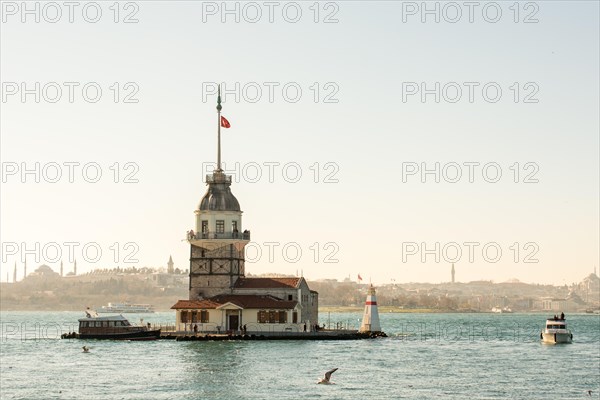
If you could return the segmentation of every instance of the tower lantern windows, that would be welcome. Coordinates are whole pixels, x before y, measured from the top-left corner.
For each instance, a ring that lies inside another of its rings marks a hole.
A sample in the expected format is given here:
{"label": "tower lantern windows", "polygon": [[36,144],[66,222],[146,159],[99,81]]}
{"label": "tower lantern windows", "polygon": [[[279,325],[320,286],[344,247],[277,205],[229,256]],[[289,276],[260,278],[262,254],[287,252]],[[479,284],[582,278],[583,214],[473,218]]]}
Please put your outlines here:
{"label": "tower lantern windows", "polygon": [[223,220],[217,220],[216,223],[216,232],[217,234],[221,233],[221,234],[225,232],[225,221]]}

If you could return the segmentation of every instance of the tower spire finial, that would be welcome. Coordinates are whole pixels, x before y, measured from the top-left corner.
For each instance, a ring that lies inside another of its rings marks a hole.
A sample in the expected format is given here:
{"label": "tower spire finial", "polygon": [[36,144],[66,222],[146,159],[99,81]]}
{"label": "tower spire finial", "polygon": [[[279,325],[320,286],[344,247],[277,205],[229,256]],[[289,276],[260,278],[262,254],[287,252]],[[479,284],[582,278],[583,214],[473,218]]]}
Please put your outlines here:
{"label": "tower spire finial", "polygon": [[218,112],[218,145],[217,166],[217,172],[222,172],[221,165],[221,111],[222,108],[221,103],[221,98],[220,85],[218,85],[218,89],[217,106],[216,108]]}

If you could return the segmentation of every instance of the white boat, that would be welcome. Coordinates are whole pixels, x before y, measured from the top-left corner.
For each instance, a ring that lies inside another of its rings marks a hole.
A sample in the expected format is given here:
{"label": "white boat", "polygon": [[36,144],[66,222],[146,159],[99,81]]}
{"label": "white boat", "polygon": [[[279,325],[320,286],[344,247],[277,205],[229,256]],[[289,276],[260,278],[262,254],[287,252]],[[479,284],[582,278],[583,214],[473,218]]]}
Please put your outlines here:
{"label": "white boat", "polygon": [[121,303],[110,303],[106,306],[102,306],[101,308],[96,310],[99,313],[153,313],[155,312],[152,305],[148,304],[131,304],[127,302]]}
{"label": "white boat", "polygon": [[545,328],[540,335],[540,339],[545,343],[559,344],[562,343],[571,343],[573,336],[571,332],[567,327],[564,317],[560,318],[555,317],[547,319]]}
{"label": "white boat", "polygon": [[493,307],[491,310],[491,312],[496,313],[513,313],[512,309],[511,309],[508,307],[501,308],[499,307]]}
{"label": "white boat", "polygon": [[121,315],[115,316],[105,316],[101,317],[92,310],[86,310],[86,318],[79,319],[79,333],[62,334],[61,338],[66,339],[76,338],[81,339],[99,339],[122,340],[155,340],[160,338],[161,329],[151,329],[149,322],[147,326],[138,326],[130,324],[128,320]]}

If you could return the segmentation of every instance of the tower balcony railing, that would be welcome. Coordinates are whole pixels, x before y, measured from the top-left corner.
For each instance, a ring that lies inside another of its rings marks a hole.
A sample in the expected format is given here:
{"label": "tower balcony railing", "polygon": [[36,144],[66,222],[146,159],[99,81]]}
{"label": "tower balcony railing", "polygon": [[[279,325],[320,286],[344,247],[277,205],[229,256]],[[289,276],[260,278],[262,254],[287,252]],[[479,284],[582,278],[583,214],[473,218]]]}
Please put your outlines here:
{"label": "tower balcony railing", "polygon": [[250,240],[250,231],[246,230],[242,232],[235,232],[237,231],[220,233],[214,232],[204,232],[195,233],[191,231],[187,233],[187,240],[196,240],[211,239],[209,240],[217,239],[230,239]]}
{"label": "tower balcony railing", "polygon": [[232,177],[231,175],[227,175],[223,173],[215,173],[211,175],[206,175],[206,183],[224,183],[231,184],[232,182]]}

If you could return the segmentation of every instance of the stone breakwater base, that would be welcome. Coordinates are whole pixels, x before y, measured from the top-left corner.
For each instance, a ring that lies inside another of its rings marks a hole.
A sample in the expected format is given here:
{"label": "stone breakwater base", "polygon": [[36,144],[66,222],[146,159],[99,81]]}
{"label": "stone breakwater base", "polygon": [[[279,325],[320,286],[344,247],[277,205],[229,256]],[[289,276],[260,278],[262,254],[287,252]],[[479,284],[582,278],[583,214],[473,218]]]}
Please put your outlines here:
{"label": "stone breakwater base", "polygon": [[244,340],[358,340],[379,338],[388,336],[383,332],[366,332],[362,333],[356,332],[348,333],[330,332],[288,333],[284,334],[280,333],[275,334],[271,333],[262,333],[241,335],[215,334],[199,334],[195,335],[185,334],[179,334],[172,332],[161,333],[161,339],[170,339],[178,341],[226,341],[233,340],[237,341]]}
{"label": "stone breakwater base", "polygon": [[[383,332],[329,331],[298,333],[285,333],[281,332],[273,333],[264,333],[260,332],[247,334],[243,335],[239,334],[191,334],[188,332],[177,332],[169,331],[160,333],[160,339],[182,341],[230,341],[253,340],[357,340],[381,338],[385,338],[388,336]],[[61,339],[76,339],[80,337],[77,333],[62,334]]]}

